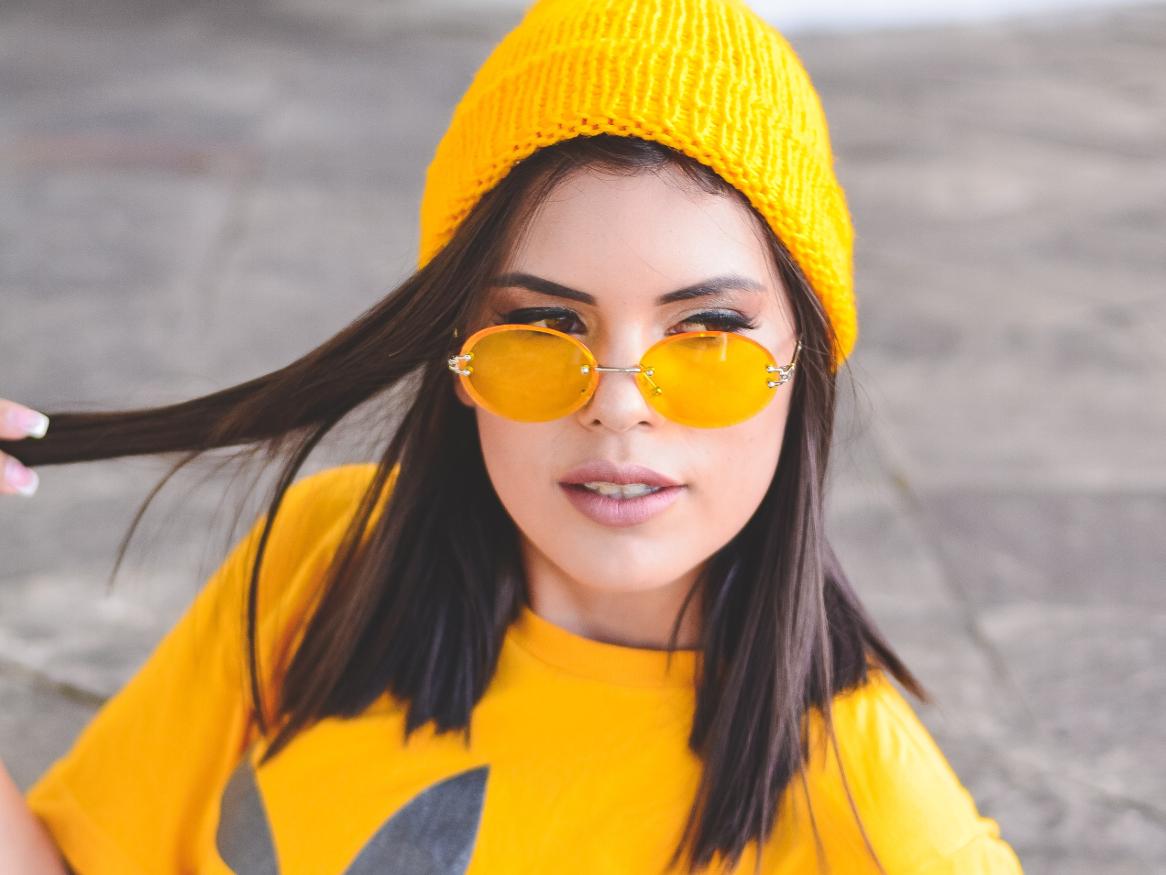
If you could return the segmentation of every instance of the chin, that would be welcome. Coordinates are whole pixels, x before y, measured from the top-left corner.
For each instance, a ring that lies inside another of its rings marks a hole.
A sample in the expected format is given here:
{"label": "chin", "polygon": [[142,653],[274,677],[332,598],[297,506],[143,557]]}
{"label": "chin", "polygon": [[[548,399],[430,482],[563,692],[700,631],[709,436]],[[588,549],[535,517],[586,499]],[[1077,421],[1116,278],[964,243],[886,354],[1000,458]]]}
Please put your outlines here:
{"label": "chin", "polygon": [[567,573],[580,584],[597,591],[626,593],[645,592],[668,586],[687,572],[678,569],[675,574],[665,573],[658,562],[649,564],[631,564],[605,561],[602,567],[596,568],[594,561],[579,564],[580,574]]}

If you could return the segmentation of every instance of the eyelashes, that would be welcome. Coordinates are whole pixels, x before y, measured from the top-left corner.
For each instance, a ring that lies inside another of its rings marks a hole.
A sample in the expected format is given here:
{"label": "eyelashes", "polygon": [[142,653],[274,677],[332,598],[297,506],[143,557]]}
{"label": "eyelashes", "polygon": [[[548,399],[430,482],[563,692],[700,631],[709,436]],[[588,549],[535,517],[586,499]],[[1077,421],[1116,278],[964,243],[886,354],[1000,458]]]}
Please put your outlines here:
{"label": "eyelashes", "polygon": [[[585,333],[570,330],[582,324],[578,314],[568,308],[552,307],[528,307],[512,310],[502,314],[494,324],[529,324],[542,323],[544,327],[548,327],[568,333]],[[689,315],[675,324],[682,325],[698,324],[705,327],[697,329],[689,328],[683,330],[705,330],[736,331],[751,330],[758,327],[757,322],[736,311],[710,310]]]}

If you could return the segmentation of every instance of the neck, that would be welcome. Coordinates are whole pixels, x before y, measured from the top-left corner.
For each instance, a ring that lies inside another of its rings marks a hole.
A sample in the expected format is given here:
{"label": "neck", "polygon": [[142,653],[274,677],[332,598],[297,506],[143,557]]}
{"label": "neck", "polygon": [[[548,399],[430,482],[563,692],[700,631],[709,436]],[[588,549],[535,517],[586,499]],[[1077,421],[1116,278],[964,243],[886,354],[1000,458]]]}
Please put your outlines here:
{"label": "neck", "polygon": [[[528,599],[533,612],[559,626],[587,638],[628,647],[667,650],[673,627],[687,593],[695,583],[701,567],[694,568],[681,578],[666,583],[622,588],[579,581],[554,564],[531,544],[524,544],[524,557]],[[677,634],[676,648],[697,650],[700,646],[700,597],[694,595],[687,606]]]}

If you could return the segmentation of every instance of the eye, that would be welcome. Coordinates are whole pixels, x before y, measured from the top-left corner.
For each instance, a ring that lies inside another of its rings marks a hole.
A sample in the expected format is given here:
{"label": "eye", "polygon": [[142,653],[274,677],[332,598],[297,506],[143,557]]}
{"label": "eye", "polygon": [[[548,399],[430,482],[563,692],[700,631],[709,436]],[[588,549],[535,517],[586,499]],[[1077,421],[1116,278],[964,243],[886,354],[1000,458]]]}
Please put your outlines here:
{"label": "eye", "polygon": [[705,311],[688,317],[677,325],[685,326],[682,331],[699,331],[704,330],[727,331],[735,331],[749,330],[757,328],[756,322],[735,311]]}
{"label": "eye", "polygon": [[[556,329],[565,333],[586,333],[577,313],[569,309],[556,307],[531,307],[516,309],[500,315],[497,324],[513,323],[539,325]],[[735,311],[704,311],[688,317],[677,324],[681,331],[694,331],[711,330],[735,332],[754,329],[758,327],[756,322]]]}
{"label": "eye", "polygon": [[533,307],[516,309],[500,315],[499,321],[494,324],[504,324],[511,323],[539,325],[561,331],[570,334],[572,325],[581,325],[577,314],[573,311],[565,308],[549,307]]}

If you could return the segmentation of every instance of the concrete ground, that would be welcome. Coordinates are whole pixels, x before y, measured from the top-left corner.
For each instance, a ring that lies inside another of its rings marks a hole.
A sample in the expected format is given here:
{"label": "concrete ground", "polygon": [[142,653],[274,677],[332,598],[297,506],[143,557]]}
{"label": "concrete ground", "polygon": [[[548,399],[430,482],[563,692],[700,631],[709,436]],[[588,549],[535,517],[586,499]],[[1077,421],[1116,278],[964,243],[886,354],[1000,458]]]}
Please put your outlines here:
{"label": "concrete ground", "polygon": [[[985,813],[996,818],[1030,873],[1078,875],[1166,872],[1166,589],[1166,390],[1166,5],[936,29],[790,36],[822,93],[855,223],[860,335],[852,360],[832,478],[831,529],[849,572],[894,643],[940,701],[917,709]],[[370,3],[198,4],[11,0],[0,28],[0,394],[46,411],[127,407],[185,399],[278,368],[338,330],[410,272],[416,247],[416,212],[425,168],[457,98],[514,15],[436,21],[413,2],[397,17]],[[110,595],[104,584],[134,511],[166,468],[160,459],[43,468],[40,494],[0,505],[0,755],[23,787],[65,750],[97,706],[134,672],[222,555],[224,479],[206,469],[166,489],[139,531]]]}

